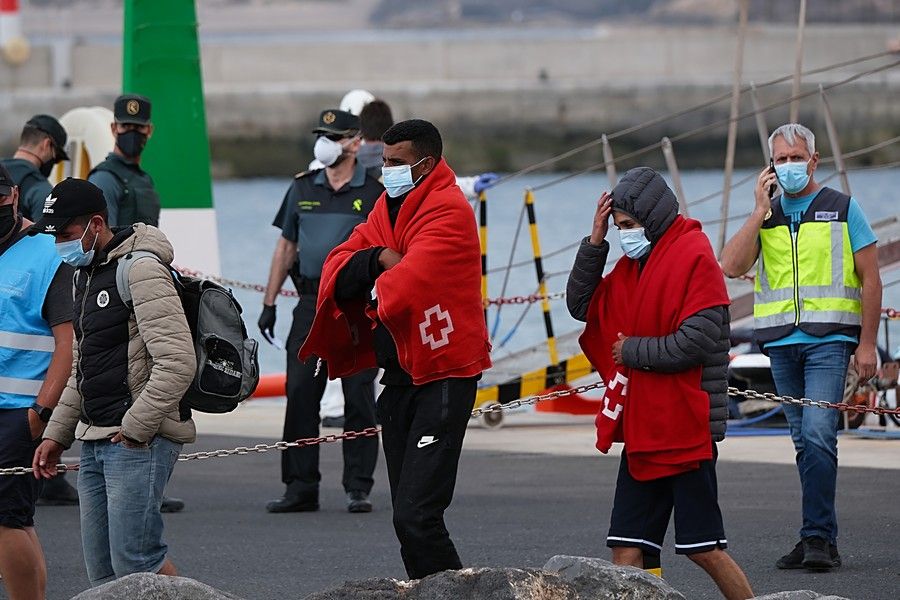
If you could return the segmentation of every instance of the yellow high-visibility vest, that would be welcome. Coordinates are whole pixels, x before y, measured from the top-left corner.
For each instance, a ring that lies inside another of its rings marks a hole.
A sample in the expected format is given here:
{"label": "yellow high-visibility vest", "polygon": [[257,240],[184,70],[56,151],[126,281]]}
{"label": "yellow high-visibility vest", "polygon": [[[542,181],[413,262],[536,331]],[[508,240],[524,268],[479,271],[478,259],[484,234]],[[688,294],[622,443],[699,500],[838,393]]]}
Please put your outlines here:
{"label": "yellow high-visibility vest", "polygon": [[847,224],[850,197],[824,186],[806,210],[796,232],[792,232],[789,219],[782,210],[780,198],[773,201],[771,215],[763,224],[759,236],[761,245],[754,291],[754,318],[755,338],[761,344],[785,337],[797,328],[811,335],[820,337],[836,333],[859,337],[861,322],[861,282],[856,272]]}

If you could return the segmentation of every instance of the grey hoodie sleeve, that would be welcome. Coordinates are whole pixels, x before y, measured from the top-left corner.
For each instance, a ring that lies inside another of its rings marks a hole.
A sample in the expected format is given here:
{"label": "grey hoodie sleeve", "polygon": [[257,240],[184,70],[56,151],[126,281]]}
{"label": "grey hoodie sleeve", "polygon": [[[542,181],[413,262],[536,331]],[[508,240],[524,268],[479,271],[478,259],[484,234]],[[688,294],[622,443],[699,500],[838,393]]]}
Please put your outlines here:
{"label": "grey hoodie sleeve", "polygon": [[684,320],[674,333],[661,337],[628,337],[623,344],[622,351],[623,362],[627,367],[663,373],[676,373],[704,364],[706,357],[715,352],[722,336],[723,327],[728,321],[727,306],[719,306],[702,310]]}
{"label": "grey hoodie sleeve", "polygon": [[586,321],[589,303],[597,286],[601,280],[610,248],[609,243],[605,240],[598,246],[591,244],[588,237],[584,237],[579,247],[572,270],[569,275],[566,293],[567,307],[572,317],[582,322]]}

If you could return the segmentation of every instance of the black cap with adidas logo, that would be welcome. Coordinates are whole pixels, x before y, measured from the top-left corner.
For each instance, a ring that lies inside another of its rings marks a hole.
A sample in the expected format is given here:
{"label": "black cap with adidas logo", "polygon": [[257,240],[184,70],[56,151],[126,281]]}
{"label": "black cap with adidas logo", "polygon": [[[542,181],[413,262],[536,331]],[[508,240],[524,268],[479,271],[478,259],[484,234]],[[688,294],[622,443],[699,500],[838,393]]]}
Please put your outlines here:
{"label": "black cap with adidas logo", "polygon": [[45,200],[41,217],[29,230],[30,235],[39,233],[58,234],[74,219],[78,217],[100,213],[108,208],[102,191],[95,185],[85,180],[70,177],[57,184]]}

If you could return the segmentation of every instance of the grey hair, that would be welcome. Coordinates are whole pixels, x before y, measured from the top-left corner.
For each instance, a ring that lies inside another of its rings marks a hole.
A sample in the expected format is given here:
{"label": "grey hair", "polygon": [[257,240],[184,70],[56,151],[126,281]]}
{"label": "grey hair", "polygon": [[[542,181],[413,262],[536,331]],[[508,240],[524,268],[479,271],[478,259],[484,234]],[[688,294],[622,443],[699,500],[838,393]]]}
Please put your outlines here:
{"label": "grey hair", "polygon": [[798,137],[804,139],[810,156],[815,155],[815,136],[811,130],[804,126],[796,123],[789,123],[779,127],[773,131],[768,140],[768,144],[770,156],[774,154],[773,145],[774,139],[778,136],[783,136],[789,146],[795,145]]}

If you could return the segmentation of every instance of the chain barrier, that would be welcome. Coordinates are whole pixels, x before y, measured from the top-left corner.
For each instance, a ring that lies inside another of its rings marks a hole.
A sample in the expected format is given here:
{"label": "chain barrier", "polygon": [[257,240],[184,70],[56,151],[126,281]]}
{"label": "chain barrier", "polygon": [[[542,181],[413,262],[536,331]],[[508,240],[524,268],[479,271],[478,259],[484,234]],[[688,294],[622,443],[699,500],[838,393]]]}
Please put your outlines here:
{"label": "chain barrier", "polygon": [[484,303],[485,307],[493,305],[516,305],[531,304],[547,300],[558,300],[566,297],[566,291],[546,294],[532,294],[525,296],[502,297],[485,299]]}
{"label": "chain barrier", "polygon": [[787,404],[806,406],[852,412],[861,412],[875,414],[886,414],[900,416],[900,407],[893,408],[878,406],[857,405],[849,404],[845,402],[835,403],[813,400],[806,398],[796,398],[789,396],[779,396],[773,392],[763,393],[751,389],[745,390],[729,387],[727,392],[731,396],[741,396],[747,399],[767,400]]}
{"label": "chain barrier", "polygon": [[[378,426],[358,431],[352,431],[313,438],[305,438],[290,442],[281,441],[270,444],[260,444],[208,451],[201,451],[179,455],[178,461],[183,462],[267,452],[271,450],[285,451],[289,448],[300,448],[346,440],[351,440],[378,435],[381,430]],[[727,393],[732,396],[773,401],[780,403],[844,411],[877,414],[886,414],[900,416],[900,407],[892,408],[879,406],[853,405],[845,403],[831,403],[804,398],[796,398],[789,396],[779,396],[774,393],[764,393],[749,389],[744,391],[730,386]],[[473,419],[487,414],[497,413],[535,404],[542,401],[580,394],[605,387],[603,380],[592,383],[515,400],[504,404],[496,403],[474,409],[469,417]],[[0,468],[0,475],[25,475],[33,472],[32,467]],[[78,470],[78,465],[57,464],[57,473],[63,473]]]}
{"label": "chain barrier", "polygon": [[[182,462],[256,453],[263,453],[273,450],[283,451],[289,448],[300,448],[346,440],[351,440],[378,435],[381,430],[376,426],[359,431],[348,431],[341,434],[335,434],[313,438],[304,438],[291,442],[281,441],[270,444],[258,444],[251,446],[241,446],[230,449],[224,449],[208,451],[201,451],[179,455],[178,461]],[[506,404],[494,404],[473,410],[470,418],[476,418],[486,413],[495,413],[537,403],[543,400],[551,399],[578,394],[606,386],[601,380],[592,384],[585,385],[570,389],[560,390],[529,398],[516,400]],[[0,476],[7,475],[24,475],[33,473],[33,467],[12,467],[10,468],[0,468]],[[57,464],[57,473],[78,470],[78,465]]]}
{"label": "chain barrier", "polygon": [[480,407],[472,411],[470,418],[476,418],[485,414],[496,413],[521,407],[535,404],[544,400],[555,399],[571,395],[577,395],[589,391],[606,387],[604,381],[598,381],[593,383],[580,386],[575,388],[563,389],[548,393],[515,400],[504,404],[496,403],[488,405],[484,407]]}
{"label": "chain barrier", "polygon": [[[266,291],[266,285],[255,284],[208,274],[178,266],[173,265],[173,268],[182,275],[192,277],[207,279],[228,288],[236,289],[249,290],[264,294]],[[299,294],[295,291],[286,289],[281,289],[277,294],[281,296],[293,298],[298,298]]]}

